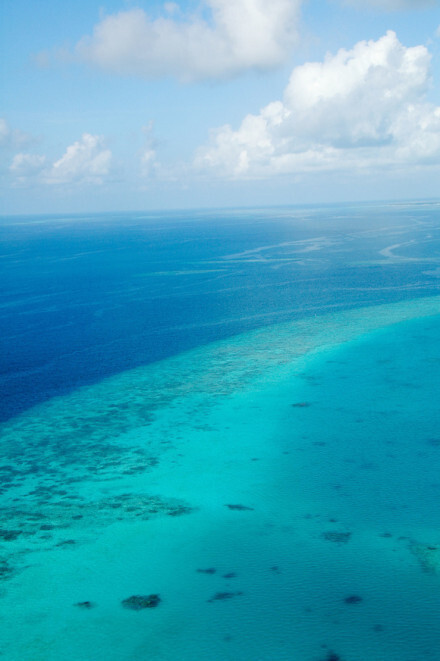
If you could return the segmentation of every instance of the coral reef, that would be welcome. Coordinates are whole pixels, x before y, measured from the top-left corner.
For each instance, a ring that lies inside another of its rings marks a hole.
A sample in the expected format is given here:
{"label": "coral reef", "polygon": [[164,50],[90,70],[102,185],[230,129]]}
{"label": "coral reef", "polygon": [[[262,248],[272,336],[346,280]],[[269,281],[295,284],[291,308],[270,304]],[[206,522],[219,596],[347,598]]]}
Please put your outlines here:
{"label": "coral reef", "polygon": [[[188,514],[195,510],[185,503],[176,499],[166,499],[160,496],[140,493],[124,493],[93,501],[77,496],[59,498],[58,494],[49,488],[38,489],[38,495],[27,495],[0,508],[0,536],[0,541],[3,559],[0,563],[0,580],[10,579],[18,571],[24,568],[25,555],[33,551],[49,550],[53,548],[72,549],[76,545],[94,538],[97,530],[113,523],[117,520],[130,521],[144,521],[166,515],[174,517]],[[23,553],[17,554],[14,542],[19,538],[26,541],[26,547]]]}
{"label": "coral reef", "polygon": [[321,534],[321,537],[326,540],[334,542],[338,544],[347,544],[351,537],[351,532],[326,531]]}
{"label": "coral reef", "polygon": [[440,545],[434,545],[415,543],[411,543],[409,547],[411,552],[414,554],[424,572],[434,574],[440,573]]}
{"label": "coral reef", "polygon": [[160,595],[156,594],[151,594],[149,595],[133,595],[121,601],[122,606],[127,609],[139,611],[148,608],[154,608],[158,606],[161,601]]}

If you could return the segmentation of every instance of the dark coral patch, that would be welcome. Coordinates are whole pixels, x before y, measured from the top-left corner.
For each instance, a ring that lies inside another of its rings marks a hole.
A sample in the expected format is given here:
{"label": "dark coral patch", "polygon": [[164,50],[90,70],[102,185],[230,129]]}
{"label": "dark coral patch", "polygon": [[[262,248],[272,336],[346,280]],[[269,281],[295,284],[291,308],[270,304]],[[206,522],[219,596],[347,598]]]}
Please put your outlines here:
{"label": "dark coral patch", "polygon": [[172,507],[168,512],[167,511],[168,516],[173,516],[175,517],[184,515],[193,512],[193,508],[187,506],[181,505]]}
{"label": "dark coral patch", "polygon": [[362,597],[361,597],[357,595],[351,595],[344,598],[344,602],[347,604],[355,604],[359,603],[363,601]]}
{"label": "dark coral patch", "polygon": [[210,599],[207,601],[210,602],[224,600],[230,599],[236,596],[239,596],[243,594],[240,590],[236,592],[218,592]]}
{"label": "dark coral patch", "polygon": [[326,661],[342,661],[341,657],[337,654],[335,652],[329,651],[329,652],[325,660]]}
{"label": "dark coral patch", "polygon": [[22,531],[20,530],[14,530],[0,529],[0,538],[4,541],[13,541],[17,539],[22,533]]}
{"label": "dark coral patch", "polygon": [[134,595],[121,601],[122,607],[132,610],[142,610],[148,608],[153,608],[158,606],[161,601],[160,595],[156,594],[145,595]]}
{"label": "dark coral patch", "polygon": [[331,541],[338,544],[345,544],[350,540],[351,534],[350,532],[327,531],[322,533],[321,536],[324,540]]}
{"label": "dark coral patch", "polygon": [[0,580],[2,579],[6,579],[11,578],[14,574],[14,570],[12,567],[6,560],[0,559]]}
{"label": "dark coral patch", "polygon": [[95,605],[93,602],[89,601],[84,601],[82,602],[78,602],[74,604],[77,607],[81,609],[88,610],[96,606]]}

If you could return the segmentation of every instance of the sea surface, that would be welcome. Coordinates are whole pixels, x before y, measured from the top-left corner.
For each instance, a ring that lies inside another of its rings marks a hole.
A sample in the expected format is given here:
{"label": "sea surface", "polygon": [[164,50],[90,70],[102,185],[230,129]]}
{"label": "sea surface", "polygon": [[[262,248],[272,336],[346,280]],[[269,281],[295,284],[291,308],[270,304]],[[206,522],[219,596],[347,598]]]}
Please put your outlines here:
{"label": "sea surface", "polygon": [[427,661],[440,659],[440,283],[440,202],[287,208],[0,218],[0,657],[10,661]]}

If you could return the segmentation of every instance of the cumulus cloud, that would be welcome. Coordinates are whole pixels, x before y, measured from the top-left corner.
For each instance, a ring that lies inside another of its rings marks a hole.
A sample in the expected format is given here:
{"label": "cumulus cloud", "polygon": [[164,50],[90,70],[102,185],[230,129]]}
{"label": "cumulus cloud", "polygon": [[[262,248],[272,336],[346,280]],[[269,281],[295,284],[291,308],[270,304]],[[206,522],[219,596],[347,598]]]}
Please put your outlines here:
{"label": "cumulus cloud", "polygon": [[19,153],[15,155],[9,168],[10,172],[18,182],[22,183],[31,179],[40,183],[51,184],[102,184],[110,172],[112,157],[111,151],[106,148],[102,137],[85,133],[80,139],[68,147],[62,157],[51,164],[47,164],[47,160],[45,156],[26,153]]}
{"label": "cumulus cloud", "polygon": [[58,160],[54,162],[50,170],[47,174],[47,179],[49,183],[68,183],[79,182],[100,184],[109,173],[112,156],[111,151],[105,147],[102,137],[85,133],[80,140],[69,146],[63,156]]}
{"label": "cumulus cloud", "polygon": [[425,96],[429,83],[430,55],[424,46],[406,48],[399,41],[395,33],[391,31],[377,41],[359,42],[350,50],[341,49],[336,55],[328,55],[323,62],[307,63],[293,70],[282,101],[274,101],[262,109],[259,114],[246,116],[237,131],[227,125],[213,131],[210,143],[198,150],[195,163],[200,170],[209,170],[231,177],[260,177],[308,171],[335,170],[440,162],[440,108],[428,103]]}
{"label": "cumulus cloud", "polygon": [[10,172],[15,176],[21,180],[23,180],[41,173],[45,166],[46,160],[45,156],[26,153],[19,153],[15,155],[9,168]]}
{"label": "cumulus cloud", "polygon": [[296,29],[301,0],[203,0],[203,6],[211,12],[209,21],[199,15],[183,16],[175,3],[165,3],[166,15],[155,19],[150,18],[140,7],[107,16],[96,25],[92,36],[84,38],[76,45],[76,52],[80,58],[96,66],[121,75],[136,75],[144,77],[174,76],[183,81],[228,77],[249,69],[269,69],[282,63],[296,38]]}

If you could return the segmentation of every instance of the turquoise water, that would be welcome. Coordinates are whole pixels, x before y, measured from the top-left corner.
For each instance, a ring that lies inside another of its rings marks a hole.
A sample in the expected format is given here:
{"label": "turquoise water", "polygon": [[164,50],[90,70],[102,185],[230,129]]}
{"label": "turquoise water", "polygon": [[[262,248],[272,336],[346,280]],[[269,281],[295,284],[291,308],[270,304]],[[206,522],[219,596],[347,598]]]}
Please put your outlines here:
{"label": "turquoise water", "polygon": [[[440,305],[437,296],[338,313],[254,331],[127,372],[42,404],[3,424],[3,443],[8,459],[2,467],[3,500],[1,528],[2,610],[3,629],[0,652],[10,661],[91,661],[127,659],[277,661],[416,661],[440,657],[439,614],[440,537],[437,506],[440,487],[440,438],[437,399],[440,383]],[[135,611],[122,608],[121,601],[132,595],[160,594],[158,607]]]}

